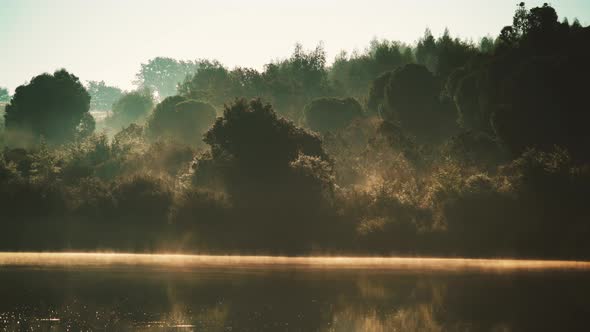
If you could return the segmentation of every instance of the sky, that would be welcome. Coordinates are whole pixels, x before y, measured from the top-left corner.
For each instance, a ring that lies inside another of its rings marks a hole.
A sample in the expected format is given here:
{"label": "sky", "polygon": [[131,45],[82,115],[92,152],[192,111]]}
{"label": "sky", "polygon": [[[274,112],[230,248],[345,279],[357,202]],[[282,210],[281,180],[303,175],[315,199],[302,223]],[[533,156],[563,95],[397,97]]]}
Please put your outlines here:
{"label": "sky", "polygon": [[[422,36],[426,27],[430,28],[435,36],[440,35],[447,26],[452,35],[475,40],[487,35],[496,36],[503,26],[510,24],[518,1],[510,0],[238,0],[0,0],[0,87],[6,87],[12,92],[17,86],[25,83],[38,74],[64,68],[78,76],[82,81],[97,80],[126,89],[133,88],[133,80],[142,63],[157,56],[163,56],[186,60],[203,58],[216,59],[230,67],[245,66],[260,69],[271,60],[289,57],[297,41],[310,50],[322,41],[330,63],[340,51],[363,50],[373,38],[395,40],[412,43]],[[555,0],[549,3],[555,7],[560,17],[578,18],[583,25],[590,25],[590,0]],[[546,1],[526,1],[529,8],[542,4]]]}

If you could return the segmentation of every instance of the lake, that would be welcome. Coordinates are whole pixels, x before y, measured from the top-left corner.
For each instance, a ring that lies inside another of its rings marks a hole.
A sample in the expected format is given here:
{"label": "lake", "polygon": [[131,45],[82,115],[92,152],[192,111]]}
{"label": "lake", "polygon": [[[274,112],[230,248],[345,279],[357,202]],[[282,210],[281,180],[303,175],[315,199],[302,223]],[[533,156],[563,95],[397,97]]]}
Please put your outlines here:
{"label": "lake", "polygon": [[221,256],[97,254],[52,254],[0,253],[0,331],[125,331],[129,330],[152,331],[588,331],[590,324],[590,263],[499,260],[317,257],[308,258]]}

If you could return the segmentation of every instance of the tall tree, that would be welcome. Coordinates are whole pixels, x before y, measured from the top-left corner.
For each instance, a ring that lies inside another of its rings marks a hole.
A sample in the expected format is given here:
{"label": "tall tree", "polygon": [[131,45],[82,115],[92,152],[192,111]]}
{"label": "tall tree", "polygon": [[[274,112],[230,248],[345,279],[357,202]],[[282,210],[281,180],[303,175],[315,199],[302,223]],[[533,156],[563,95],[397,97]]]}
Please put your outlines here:
{"label": "tall tree", "polygon": [[198,70],[191,76],[187,76],[185,80],[178,87],[179,94],[190,99],[205,101],[217,106],[221,106],[225,103],[230,101],[234,98],[239,97],[230,93],[233,84],[231,79],[229,70],[218,61],[200,60],[198,63]]}
{"label": "tall tree", "polygon": [[183,82],[187,75],[195,73],[198,67],[198,62],[188,61],[179,61],[171,58],[163,57],[156,57],[141,65],[140,71],[136,75],[137,80],[136,83],[139,88],[147,88],[157,93],[160,99],[177,94],[177,85]]}
{"label": "tall tree", "polygon": [[111,110],[114,103],[123,95],[123,91],[117,87],[111,86],[106,85],[104,81],[87,81],[88,88],[87,89],[91,97],[90,108],[92,110],[97,110],[106,111]]}
{"label": "tall tree", "polygon": [[268,97],[276,107],[277,112],[287,115],[294,119],[298,120],[302,115],[303,107],[310,101],[315,98],[326,95],[330,93],[330,88],[328,82],[326,63],[326,54],[322,44],[318,45],[314,50],[308,51],[304,51],[302,44],[297,44],[291,56],[287,59],[270,63],[266,65],[262,76],[266,86]]}
{"label": "tall tree", "polygon": [[399,67],[406,64],[415,62],[412,50],[409,46],[398,42],[384,40],[380,41],[375,39],[371,41],[370,45],[363,53],[355,52],[349,55],[344,52],[338,55],[330,69],[328,75],[331,83],[339,94],[347,96],[353,96],[360,99],[366,95],[368,86],[378,76],[386,72],[394,70]]}

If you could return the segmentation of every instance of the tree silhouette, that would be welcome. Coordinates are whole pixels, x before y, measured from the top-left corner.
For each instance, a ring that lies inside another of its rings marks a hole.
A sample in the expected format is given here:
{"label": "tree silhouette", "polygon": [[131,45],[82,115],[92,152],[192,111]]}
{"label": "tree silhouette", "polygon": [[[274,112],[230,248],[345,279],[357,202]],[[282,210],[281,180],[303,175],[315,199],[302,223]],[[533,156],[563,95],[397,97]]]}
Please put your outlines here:
{"label": "tree silhouette", "polygon": [[7,89],[5,88],[0,87],[0,102],[5,103],[9,102],[10,98],[10,96]]}
{"label": "tree silhouette", "polygon": [[394,72],[390,71],[382,74],[375,78],[371,83],[369,88],[367,104],[368,110],[376,114],[385,111],[383,110],[385,99],[385,89],[389,82],[393,73]]}
{"label": "tree silhouette", "polygon": [[173,96],[165,99],[157,105],[147,123],[148,135],[154,139],[159,138],[171,138],[185,144],[193,146],[199,145],[202,140],[202,136],[214,122],[216,117],[216,111],[214,107],[209,104],[200,101],[190,100],[180,96]]}
{"label": "tree silhouette", "polygon": [[149,60],[147,64],[141,64],[141,69],[136,75],[137,80],[136,83],[140,89],[148,89],[156,92],[161,99],[169,96],[175,95],[177,91],[177,85],[183,82],[186,77],[196,72],[200,64],[196,61],[179,61],[171,58],[161,57],[157,57]]}
{"label": "tree silhouette", "polygon": [[123,94],[122,90],[116,87],[112,86],[107,86],[104,81],[88,81],[88,92],[91,96],[90,109],[93,110],[98,110],[107,111],[111,109],[116,101],[121,98]]}
{"label": "tree silhouette", "polygon": [[146,89],[124,93],[112,106],[112,113],[106,120],[107,124],[113,127],[124,127],[134,122],[143,120],[154,106],[154,101],[151,92]]}
{"label": "tree silhouette", "polygon": [[34,138],[44,137],[49,143],[56,144],[63,143],[73,139],[78,134],[77,130],[83,119],[87,119],[83,127],[87,128],[88,118],[84,116],[89,112],[90,96],[77,77],[69,73],[64,68],[52,74],[42,74],[33,78],[29,84],[18,87],[11,101],[6,107],[5,120],[7,131],[24,132],[32,134]]}
{"label": "tree silhouette", "polygon": [[417,63],[424,65],[433,73],[443,80],[455,69],[466,63],[470,58],[476,54],[476,49],[471,43],[463,41],[457,38],[451,38],[449,30],[445,29],[443,35],[436,40],[428,28],[422,37],[418,42],[415,50]]}
{"label": "tree silhouette", "polygon": [[402,128],[420,140],[428,140],[447,136],[454,128],[455,117],[451,107],[447,103],[443,103],[439,100],[440,88],[439,82],[425,66],[410,64],[395,70],[392,74],[388,83],[385,88],[385,104],[382,115],[386,121],[399,123]]}
{"label": "tree silhouette", "polygon": [[590,156],[585,147],[590,141],[590,136],[584,125],[590,117],[584,97],[583,84],[579,84],[577,78],[586,77],[590,74],[590,66],[586,60],[590,53],[590,48],[585,41],[590,37],[590,30],[573,27],[566,22],[560,23],[554,9],[547,4],[527,11],[524,4],[519,4],[512,25],[503,29],[499,39],[498,47],[493,55],[481,59],[476,65],[467,68],[456,89],[455,100],[460,107],[460,113],[466,121],[469,114],[479,118],[474,121],[484,125],[479,127],[484,129],[486,120],[490,121],[493,131],[508,149],[516,156],[533,147],[543,150],[551,149],[555,144],[564,147],[578,160],[587,160]]}
{"label": "tree silhouette", "polygon": [[345,52],[340,53],[335,60],[328,73],[330,81],[336,91],[340,94],[347,96],[353,96],[358,99],[365,96],[367,87],[377,76],[395,69],[406,64],[415,62],[411,47],[402,43],[398,42],[383,40],[372,40],[369,47],[362,53],[356,53],[348,54]]}
{"label": "tree silhouette", "polygon": [[237,101],[229,106],[224,110],[223,117],[218,118],[211,129],[205,134],[205,142],[210,145],[213,157],[231,156],[239,164],[251,172],[258,172],[270,174],[283,170],[301,154],[318,157],[327,157],[321,146],[321,140],[316,136],[301,128],[297,127],[291,122],[283,118],[278,117],[269,104],[264,104],[259,99],[248,102],[242,99]]}
{"label": "tree silhouette", "polygon": [[590,135],[585,125],[590,119],[590,114],[587,110],[587,105],[582,86],[570,78],[574,77],[590,75],[590,67],[586,61],[576,57],[567,58],[567,62],[557,59],[550,58],[540,59],[531,59],[523,63],[511,74],[506,76],[492,121],[495,132],[498,136],[515,154],[519,154],[531,147],[547,149],[557,145],[567,148],[575,158],[586,159],[590,157],[587,147],[590,142]]}
{"label": "tree silhouette", "polygon": [[187,76],[185,80],[178,86],[179,95],[191,99],[205,101],[210,103],[216,106],[220,106],[238,96],[232,96],[230,92],[232,85],[230,74],[227,68],[217,61],[202,60],[198,62],[198,70],[191,76]]}
{"label": "tree silhouette", "polygon": [[287,59],[270,63],[266,65],[262,77],[265,83],[266,92],[270,100],[276,108],[277,112],[286,115],[295,120],[299,120],[302,115],[302,111],[305,105],[313,99],[327,94],[329,89],[325,50],[321,44],[311,51],[304,51],[302,44],[296,44],[295,48],[291,56]]}
{"label": "tree silhouette", "polygon": [[[297,127],[291,122],[283,118],[278,117],[269,104],[264,104],[258,99],[249,102],[243,99],[226,106],[222,117],[218,118],[213,126],[205,135],[204,141],[210,146],[211,152],[200,157],[196,164],[194,183],[200,187],[218,186],[228,194],[232,206],[240,212],[236,231],[244,238],[250,238],[258,248],[269,245],[289,251],[300,249],[315,240],[315,236],[320,234],[323,211],[329,203],[333,190],[333,172],[331,162],[323,149],[320,138],[304,129]],[[314,227],[319,230],[315,234],[311,231]]]}
{"label": "tree silhouette", "polygon": [[305,122],[309,128],[317,132],[323,133],[336,130],[343,129],[351,123],[355,118],[359,118],[363,116],[363,109],[356,99],[352,98],[346,98],[342,99],[338,98],[319,98],[314,100],[306,106],[304,110]]}

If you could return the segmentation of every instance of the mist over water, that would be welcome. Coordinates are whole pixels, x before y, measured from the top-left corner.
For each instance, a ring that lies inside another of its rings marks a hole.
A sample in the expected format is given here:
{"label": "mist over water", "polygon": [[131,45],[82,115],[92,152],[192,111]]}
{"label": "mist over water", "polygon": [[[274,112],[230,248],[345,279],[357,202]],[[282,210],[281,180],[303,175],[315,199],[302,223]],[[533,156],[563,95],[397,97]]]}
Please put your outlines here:
{"label": "mist over water", "polygon": [[409,271],[418,272],[428,271],[435,272],[454,272],[493,271],[504,272],[527,271],[552,271],[567,270],[590,271],[590,262],[576,261],[496,259],[438,258],[404,257],[335,257],[317,256],[295,257],[273,256],[201,255],[169,254],[93,253],[13,253],[5,252],[0,254],[0,266],[6,267],[17,266],[42,267],[72,267],[70,268],[132,266],[159,269],[176,269],[195,270],[211,268],[232,270],[237,269],[288,269],[361,270]]}
{"label": "mist over water", "polygon": [[565,261],[501,260],[375,257],[277,257],[96,253],[0,253],[0,331],[29,330],[51,331],[55,330],[180,331],[504,331],[529,331],[552,330],[583,331],[590,313],[590,305],[587,300],[590,263]]}

